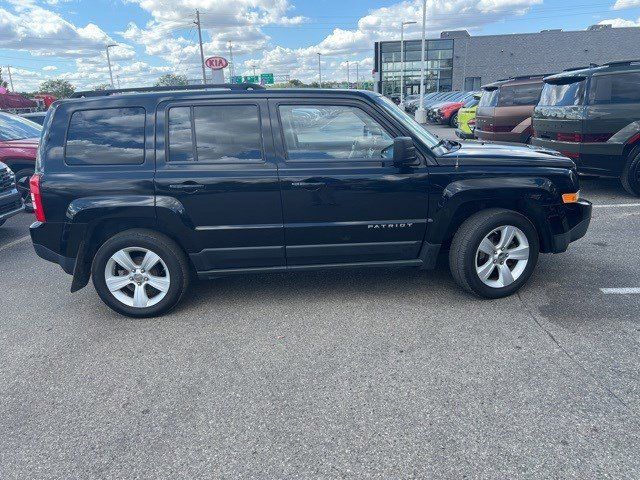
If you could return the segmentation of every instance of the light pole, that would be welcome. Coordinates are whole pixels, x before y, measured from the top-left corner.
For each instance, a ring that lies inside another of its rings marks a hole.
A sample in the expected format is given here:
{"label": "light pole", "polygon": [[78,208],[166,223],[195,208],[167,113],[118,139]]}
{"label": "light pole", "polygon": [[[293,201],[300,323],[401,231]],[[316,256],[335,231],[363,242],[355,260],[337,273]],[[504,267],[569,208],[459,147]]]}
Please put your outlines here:
{"label": "light pole", "polygon": [[422,34],[421,51],[421,64],[420,87],[420,95],[419,106],[415,114],[415,118],[417,122],[422,124],[426,123],[426,112],[423,105],[424,101],[425,63],[426,29],[426,0],[423,0]]}
{"label": "light pole", "polygon": [[112,70],[110,59],[109,50],[110,47],[114,47],[118,45],[116,44],[109,44],[107,45],[106,46],[106,56],[108,64],[109,73],[110,77],[110,81],[112,89],[114,89],[115,88]]}
{"label": "light pole", "polygon": [[402,21],[401,24],[401,63],[400,86],[400,107],[404,109],[404,82],[405,62],[404,39],[404,27],[407,25],[416,24],[416,21]]}
{"label": "light pole", "polygon": [[319,88],[322,88],[322,79],[321,60],[321,55],[323,55],[319,52],[317,53],[318,57],[318,63],[319,81]]}
{"label": "light pole", "polygon": [[346,62],[347,70],[347,88],[349,89],[351,88],[350,79],[350,65],[349,61]]}
{"label": "light pole", "polygon": [[[233,77],[235,76],[234,69],[233,55],[232,44],[231,42],[228,43],[229,49],[229,53],[230,57],[229,61],[230,71],[230,76]],[[232,83],[231,80],[232,80],[230,77],[230,83]]]}

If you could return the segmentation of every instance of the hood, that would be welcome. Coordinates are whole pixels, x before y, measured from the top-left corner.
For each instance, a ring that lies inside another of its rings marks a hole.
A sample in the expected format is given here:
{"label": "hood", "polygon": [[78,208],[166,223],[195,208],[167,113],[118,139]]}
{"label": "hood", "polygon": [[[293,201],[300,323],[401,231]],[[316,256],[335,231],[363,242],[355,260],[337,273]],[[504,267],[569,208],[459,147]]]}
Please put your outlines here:
{"label": "hood", "polygon": [[29,138],[25,139],[14,140],[4,141],[0,141],[0,148],[9,148],[32,149],[37,149],[39,141],[39,138]]}
{"label": "hood", "polygon": [[453,101],[451,102],[446,102],[442,104],[441,104],[439,108],[445,109],[462,107],[464,104],[463,102]]}
{"label": "hood", "polygon": [[572,160],[555,151],[543,148],[518,144],[471,142],[465,142],[459,149],[448,152],[438,158],[438,163],[442,165],[453,165],[458,164],[464,166],[539,166],[575,169],[575,165]]}

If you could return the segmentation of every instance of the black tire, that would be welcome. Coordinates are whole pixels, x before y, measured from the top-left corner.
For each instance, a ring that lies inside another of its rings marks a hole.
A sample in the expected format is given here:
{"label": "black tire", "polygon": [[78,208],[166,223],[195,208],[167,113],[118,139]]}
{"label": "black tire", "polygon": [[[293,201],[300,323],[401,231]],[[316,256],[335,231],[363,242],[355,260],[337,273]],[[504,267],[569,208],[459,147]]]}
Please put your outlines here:
{"label": "black tire", "polygon": [[[529,279],[536,265],[539,253],[539,236],[533,224],[524,216],[514,211],[496,208],[484,210],[473,215],[460,226],[454,237],[449,254],[449,260],[451,272],[454,279],[462,288],[475,295],[489,299],[506,297],[518,291]],[[480,244],[484,238],[497,228],[505,225],[518,227],[525,236],[529,244],[529,257],[526,266],[518,278],[508,286],[502,287],[494,287],[486,285],[480,278],[476,270],[476,257]]]}
{"label": "black tire", "polygon": [[632,195],[636,196],[640,196],[640,149],[635,149],[631,154],[625,165],[621,178],[621,182],[625,190]]}
{"label": "black tire", "polygon": [[25,204],[30,204],[30,187],[29,182],[31,177],[34,173],[34,170],[30,169],[21,169],[15,173],[16,186]]}
{"label": "black tire", "polygon": [[458,126],[458,112],[457,112],[450,118],[449,123],[450,127],[455,128],[459,127]]}
{"label": "black tire", "polygon": [[[144,318],[158,316],[168,312],[177,305],[188,289],[190,280],[190,269],[188,260],[184,252],[178,244],[164,235],[150,230],[134,229],[117,234],[106,241],[98,250],[92,262],[92,278],[94,286],[98,294],[105,304],[113,310],[123,315],[136,318]],[[111,293],[106,284],[105,271],[108,262],[112,255],[120,250],[131,247],[144,248],[152,251],[158,255],[167,267],[170,278],[170,285],[163,299],[149,307],[134,307],[121,302]]]}

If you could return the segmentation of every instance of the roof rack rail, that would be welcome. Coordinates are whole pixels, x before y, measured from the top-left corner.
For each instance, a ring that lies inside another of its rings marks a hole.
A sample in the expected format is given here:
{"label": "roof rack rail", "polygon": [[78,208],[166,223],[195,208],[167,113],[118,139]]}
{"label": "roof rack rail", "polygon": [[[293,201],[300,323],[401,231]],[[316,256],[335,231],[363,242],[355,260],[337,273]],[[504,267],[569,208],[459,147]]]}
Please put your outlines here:
{"label": "roof rack rail", "polygon": [[587,69],[592,68],[600,67],[600,65],[595,63],[591,63],[587,66],[573,67],[562,70],[565,72],[569,72],[574,71]]}
{"label": "roof rack rail", "polygon": [[70,96],[73,98],[101,97],[117,94],[132,93],[139,93],[171,91],[191,91],[215,89],[222,89],[243,91],[250,90],[264,90],[265,86],[251,83],[243,83],[239,84],[207,84],[197,85],[175,86],[165,86],[143,87],[85,91],[76,92]]}
{"label": "roof rack rail", "polygon": [[555,74],[553,73],[547,73],[545,74],[534,74],[530,75],[514,76],[502,79],[497,80],[497,82],[501,82],[517,80],[524,80],[536,78],[541,78]]}
{"label": "roof rack rail", "polygon": [[625,60],[609,62],[602,65],[605,66],[614,66],[629,65],[633,63],[640,63],[640,59],[634,59],[636,60],[631,59],[633,60]]}

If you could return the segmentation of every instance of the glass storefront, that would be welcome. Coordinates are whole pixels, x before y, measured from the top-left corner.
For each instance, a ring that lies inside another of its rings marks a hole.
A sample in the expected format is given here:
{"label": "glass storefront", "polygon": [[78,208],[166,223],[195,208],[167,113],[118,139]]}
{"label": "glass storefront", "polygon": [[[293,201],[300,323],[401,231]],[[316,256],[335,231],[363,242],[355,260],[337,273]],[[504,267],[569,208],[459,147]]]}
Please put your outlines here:
{"label": "glass storefront", "polygon": [[[452,87],[453,61],[453,55],[454,41],[451,39],[427,40],[425,56],[425,92],[442,91],[451,91]],[[390,98],[398,98],[400,93],[400,82],[402,62],[401,57],[401,48],[400,41],[394,42],[382,42],[380,46],[381,63],[381,93]],[[404,73],[405,95],[419,93],[421,58],[421,40],[416,40],[405,41],[405,54]]]}

